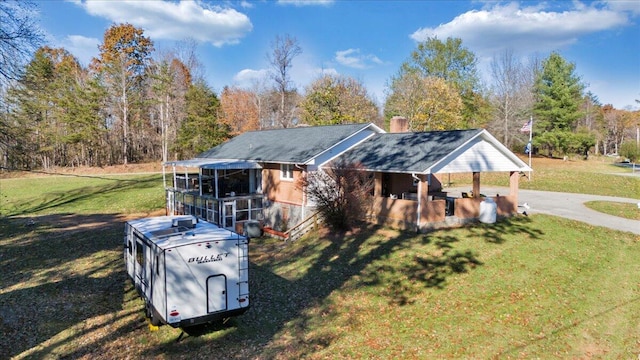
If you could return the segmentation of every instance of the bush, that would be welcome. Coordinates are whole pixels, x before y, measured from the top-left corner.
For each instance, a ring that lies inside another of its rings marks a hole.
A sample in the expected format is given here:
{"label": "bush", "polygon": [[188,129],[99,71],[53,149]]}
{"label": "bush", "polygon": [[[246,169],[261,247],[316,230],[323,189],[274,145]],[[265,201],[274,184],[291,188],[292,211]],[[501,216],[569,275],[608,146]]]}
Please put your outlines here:
{"label": "bush", "polygon": [[624,143],[623,143],[620,148],[619,153],[622,157],[627,158],[633,163],[637,162],[640,158],[640,147],[638,147],[638,144],[634,141],[628,141]]}
{"label": "bush", "polygon": [[361,219],[368,202],[371,198],[370,193],[373,188],[374,180],[370,173],[362,170],[360,165],[342,162],[330,164],[331,167],[306,174],[300,181],[299,185],[305,192],[310,200],[314,203],[328,225],[335,230],[348,230],[357,220]]}

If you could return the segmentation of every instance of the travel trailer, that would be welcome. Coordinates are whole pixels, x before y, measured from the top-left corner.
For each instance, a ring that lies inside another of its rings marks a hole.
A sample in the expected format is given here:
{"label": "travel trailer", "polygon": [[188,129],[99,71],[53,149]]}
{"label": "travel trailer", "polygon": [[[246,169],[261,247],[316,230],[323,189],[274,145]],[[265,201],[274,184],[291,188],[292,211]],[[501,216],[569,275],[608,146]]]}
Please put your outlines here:
{"label": "travel trailer", "polygon": [[125,226],[124,249],[124,258],[127,272],[140,295],[145,301],[146,314],[154,325],[168,324],[173,327],[185,327],[212,322],[243,314],[249,308],[248,259],[248,238],[206,222],[190,216],[165,216],[146,218],[128,221]]}

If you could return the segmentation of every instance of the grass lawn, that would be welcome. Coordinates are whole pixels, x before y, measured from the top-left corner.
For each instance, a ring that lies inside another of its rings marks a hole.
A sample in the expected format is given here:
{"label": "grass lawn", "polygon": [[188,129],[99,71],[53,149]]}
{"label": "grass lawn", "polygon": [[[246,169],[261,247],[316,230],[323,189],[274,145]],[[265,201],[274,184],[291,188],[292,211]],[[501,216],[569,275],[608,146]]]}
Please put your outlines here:
{"label": "grass lawn", "polygon": [[640,220],[640,208],[637,204],[629,203],[625,203],[606,201],[592,201],[585,203],[585,207],[586,206],[592,209],[603,213],[633,220]]}
{"label": "grass lawn", "polygon": [[[41,177],[26,179],[0,179],[0,331],[0,358],[83,358],[87,359],[154,358],[316,359],[337,358],[419,359],[430,358],[594,358],[633,359],[640,353],[640,236],[544,215],[511,218],[495,224],[417,234],[367,225],[345,234],[316,233],[290,244],[271,239],[254,239],[251,244],[250,284],[252,309],[224,325],[190,330],[178,343],[181,330],[165,326],[150,332],[144,319],[143,304],[126,277],[122,256],[123,221],[163,211],[163,195],[161,175],[147,175],[83,177]],[[587,183],[589,172],[576,171],[576,181]]]}
{"label": "grass lawn", "polygon": [[164,191],[161,174],[146,174],[144,175],[107,175],[89,176],[79,175],[0,179],[0,216],[12,216],[67,213],[82,214],[108,213],[115,214],[142,213],[164,208]]}
{"label": "grass lawn", "polygon": [[[611,196],[640,199],[640,176],[626,176],[631,173],[631,169],[615,166],[612,159],[605,157],[594,157],[587,161],[580,159],[571,159],[566,161],[541,157],[532,158],[532,166],[534,170],[531,175],[531,182],[525,177],[520,178],[519,187],[522,189],[539,190]],[[508,174],[502,173],[482,173],[481,178],[481,186],[509,186]],[[451,181],[451,186],[467,186],[471,189],[472,179],[471,174],[453,174],[449,176],[445,174],[439,177],[444,185]],[[527,163],[527,159],[522,159]]]}

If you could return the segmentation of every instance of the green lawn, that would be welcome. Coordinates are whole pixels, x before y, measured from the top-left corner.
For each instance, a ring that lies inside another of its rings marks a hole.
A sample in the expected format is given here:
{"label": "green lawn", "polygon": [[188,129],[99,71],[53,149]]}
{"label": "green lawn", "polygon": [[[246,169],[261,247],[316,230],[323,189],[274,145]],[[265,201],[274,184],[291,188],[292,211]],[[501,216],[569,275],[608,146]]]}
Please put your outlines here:
{"label": "green lawn", "polygon": [[141,213],[153,211],[164,207],[164,193],[161,173],[151,175],[124,175],[112,176],[108,175],[88,176],[71,175],[67,176],[47,176],[23,178],[0,179],[0,216],[9,216],[72,213],[79,214],[109,213],[114,214]]}
{"label": "green lawn", "polygon": [[[417,234],[367,225],[349,234],[318,233],[289,244],[271,239],[254,239],[251,244],[251,310],[223,325],[191,330],[178,342],[181,331],[165,326],[153,332],[146,327],[142,302],[125,276],[122,254],[122,232],[125,219],[162,210],[164,197],[160,175],[44,177],[0,180],[0,331],[0,358],[178,358],[295,359],[358,358],[365,359],[484,358],[594,358],[633,359],[640,355],[640,262],[640,236],[544,215],[511,218],[495,224]],[[589,172],[575,171],[574,181],[588,183]]]}
{"label": "green lawn", "polygon": [[606,201],[592,201],[585,203],[585,207],[586,206],[592,209],[603,213],[620,217],[633,220],[640,220],[640,208],[637,204]]}
{"label": "green lawn", "polygon": [[[3,220],[0,244],[0,318],[4,336],[0,339],[0,357],[71,358],[210,358],[217,355],[236,359],[421,358],[636,358],[640,351],[638,340],[640,326],[639,237],[548,216],[520,217],[488,225],[416,235],[378,227],[365,227],[354,233],[310,236],[291,244],[269,239],[254,239],[251,248],[251,310],[223,326],[195,330],[176,343],[181,331],[165,326],[153,333],[146,327],[141,302],[125,276],[121,253],[122,217],[62,216],[35,217],[35,225],[26,225],[20,220]],[[97,223],[88,230],[74,224]]]}
{"label": "green lawn", "polygon": [[[611,196],[640,199],[640,176],[629,176],[632,170],[615,166],[610,158],[594,158],[587,161],[579,159],[566,161],[559,159],[534,158],[532,165],[534,170],[531,174],[531,181],[524,177],[520,177],[519,188],[524,189],[576,193]],[[507,173],[481,173],[481,186],[509,186],[509,178]],[[445,185],[451,178],[452,186],[471,186],[472,182],[471,174],[454,174],[439,176]]]}

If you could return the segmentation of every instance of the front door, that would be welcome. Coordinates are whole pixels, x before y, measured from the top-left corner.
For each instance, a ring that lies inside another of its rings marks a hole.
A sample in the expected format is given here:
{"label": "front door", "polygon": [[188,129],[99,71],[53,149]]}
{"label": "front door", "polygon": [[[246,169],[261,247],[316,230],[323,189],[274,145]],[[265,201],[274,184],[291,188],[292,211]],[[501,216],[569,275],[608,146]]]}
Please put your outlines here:
{"label": "front door", "polygon": [[236,209],[236,205],[235,201],[225,201],[223,204],[223,208],[222,221],[223,227],[232,231],[235,231],[235,224],[236,216],[235,218]]}

